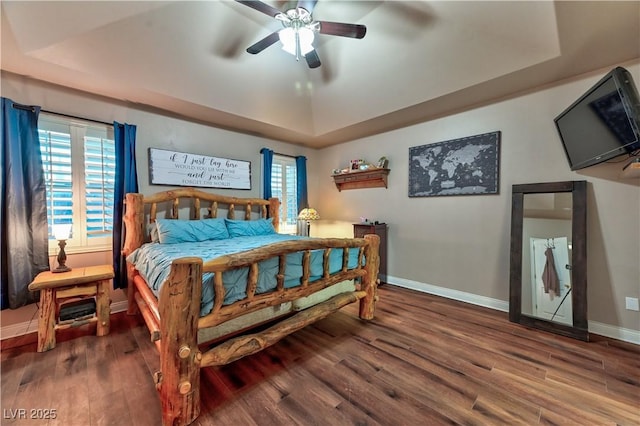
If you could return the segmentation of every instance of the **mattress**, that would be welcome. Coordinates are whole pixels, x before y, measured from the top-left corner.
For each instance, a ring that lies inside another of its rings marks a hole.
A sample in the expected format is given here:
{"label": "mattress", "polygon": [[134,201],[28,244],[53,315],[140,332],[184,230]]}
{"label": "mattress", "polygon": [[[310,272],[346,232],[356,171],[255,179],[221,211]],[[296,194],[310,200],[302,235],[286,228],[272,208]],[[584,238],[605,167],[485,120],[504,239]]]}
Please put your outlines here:
{"label": "mattress", "polygon": [[[127,259],[145,280],[154,294],[158,297],[163,284],[168,278],[172,261],[184,257],[200,257],[205,262],[221,256],[237,253],[278,242],[308,238],[282,234],[270,234],[268,235],[234,237],[221,240],[212,240],[171,244],[149,243],[145,244],[130,254]],[[245,292],[248,273],[247,267],[223,273],[223,282],[225,290],[224,304],[229,304],[247,297]],[[275,257],[259,263],[258,272],[257,294],[274,290],[277,284],[276,278],[279,268],[279,258]],[[302,252],[286,254],[285,278],[284,283],[286,289],[300,285],[302,274]],[[200,315],[204,316],[211,312],[214,302],[213,273],[204,273],[203,278],[202,297]],[[312,250],[310,258],[310,283],[323,276],[323,250]],[[329,257],[329,272],[334,273],[342,269],[343,250],[332,250]],[[348,270],[357,267],[359,249],[353,248],[348,251]]]}

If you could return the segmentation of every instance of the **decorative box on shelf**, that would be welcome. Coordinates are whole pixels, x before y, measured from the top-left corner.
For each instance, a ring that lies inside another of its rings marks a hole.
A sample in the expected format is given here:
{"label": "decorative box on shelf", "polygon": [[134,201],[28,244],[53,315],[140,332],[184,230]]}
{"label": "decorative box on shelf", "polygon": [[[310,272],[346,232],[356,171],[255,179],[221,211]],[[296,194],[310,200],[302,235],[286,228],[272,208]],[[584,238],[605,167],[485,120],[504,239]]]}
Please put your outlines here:
{"label": "decorative box on shelf", "polygon": [[361,171],[353,171],[348,173],[334,174],[333,177],[335,184],[339,191],[346,189],[356,189],[382,187],[387,188],[387,178],[390,170],[385,168],[375,168]]}

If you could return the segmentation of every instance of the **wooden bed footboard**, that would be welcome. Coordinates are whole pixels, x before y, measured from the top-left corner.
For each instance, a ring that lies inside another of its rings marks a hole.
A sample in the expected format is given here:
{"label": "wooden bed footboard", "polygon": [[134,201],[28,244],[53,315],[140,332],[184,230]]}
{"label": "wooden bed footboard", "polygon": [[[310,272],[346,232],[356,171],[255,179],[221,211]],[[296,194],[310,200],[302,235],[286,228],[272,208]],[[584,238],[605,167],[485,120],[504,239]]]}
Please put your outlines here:
{"label": "wooden bed footboard", "polygon": [[[366,320],[373,318],[377,296],[377,277],[379,266],[379,238],[376,234],[357,239],[305,239],[281,242],[241,253],[220,257],[204,263],[200,258],[191,257],[174,260],[168,277],[163,286],[157,299],[132,265],[128,264],[129,289],[130,313],[139,310],[160,353],[160,370],[154,376],[162,405],[163,425],[188,425],[198,417],[200,409],[200,367],[223,365],[271,346],[282,338],[332,313],[349,303],[360,302],[359,317]],[[264,308],[295,300],[351,278],[359,282],[355,290],[338,294],[325,301],[296,313],[262,331],[233,337],[202,352],[198,340],[198,329],[218,326],[227,321]],[[177,199],[187,197],[200,199],[217,203],[232,200],[234,204],[246,206],[245,219],[250,220],[250,205],[261,205],[259,217],[265,217],[268,207],[277,210],[279,201],[252,199],[249,205],[245,199],[228,198],[189,189],[168,192],[146,198],[139,194],[127,194],[125,218],[127,229],[124,252],[127,256],[145,241],[144,232],[145,204],[152,204],[150,216],[155,221],[155,200],[171,201],[173,217],[177,218]],[[222,278],[225,273],[238,268],[248,268],[245,298],[228,305],[223,305],[225,291]],[[265,293],[256,293],[259,262],[276,257],[279,265],[276,277],[276,289]],[[298,286],[285,288],[285,256],[295,252],[302,252],[302,277]],[[210,314],[200,317],[202,274],[208,272],[214,273],[214,307]],[[323,276],[310,281],[310,257],[313,250],[323,250]],[[330,252],[342,251],[342,268],[331,273],[329,266]],[[356,268],[348,269],[348,250],[358,250],[358,262]]]}

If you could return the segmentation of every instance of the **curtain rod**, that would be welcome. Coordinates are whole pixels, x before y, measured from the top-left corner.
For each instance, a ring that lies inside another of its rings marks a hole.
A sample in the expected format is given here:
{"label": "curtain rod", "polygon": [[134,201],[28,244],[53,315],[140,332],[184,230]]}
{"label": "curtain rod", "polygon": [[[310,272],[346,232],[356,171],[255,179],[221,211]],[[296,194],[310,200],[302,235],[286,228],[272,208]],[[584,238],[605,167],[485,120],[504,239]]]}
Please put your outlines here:
{"label": "curtain rod", "polygon": [[260,153],[262,154],[264,150],[266,150],[271,151],[273,155],[276,155],[291,158],[296,159],[299,157],[304,157],[302,156],[296,156],[285,154],[280,153],[273,151],[266,147],[262,147],[264,148],[261,148]]}
{"label": "curtain rod", "polygon": [[277,155],[290,158],[295,158],[293,159],[297,158],[297,156],[287,155],[289,154],[284,154],[276,152],[273,153],[276,155]]}
{"label": "curtain rod", "polygon": [[69,118],[92,122],[106,125],[111,126],[113,126],[113,122],[110,123],[98,120],[92,119],[66,114],[50,111],[42,109],[41,112],[55,115]]}
{"label": "curtain rod", "polygon": [[[113,122],[110,123],[106,122],[77,116],[55,112],[47,110],[41,109],[40,112],[69,118],[74,119],[86,121],[102,124],[110,126],[113,126]],[[13,102],[13,107],[17,109],[25,110],[34,111],[34,106],[23,105]]]}

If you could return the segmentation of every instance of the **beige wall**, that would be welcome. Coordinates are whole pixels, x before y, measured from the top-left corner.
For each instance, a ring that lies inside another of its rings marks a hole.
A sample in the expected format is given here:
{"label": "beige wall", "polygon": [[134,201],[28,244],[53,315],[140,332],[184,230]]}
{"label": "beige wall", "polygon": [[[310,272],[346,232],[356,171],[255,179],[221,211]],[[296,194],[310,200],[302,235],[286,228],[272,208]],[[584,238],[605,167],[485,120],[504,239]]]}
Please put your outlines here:
{"label": "beige wall", "polygon": [[[148,147],[166,148],[252,161],[252,191],[224,191],[230,195],[259,196],[260,148],[266,145],[280,153],[308,156],[309,192],[310,204],[318,209],[323,219],[313,224],[311,234],[319,236],[350,236],[353,224],[362,216],[389,224],[389,276],[451,289],[504,301],[508,300],[510,208],[511,184],[582,179],[589,181],[589,228],[588,243],[589,320],[640,331],[640,313],[624,310],[624,296],[640,297],[640,180],[620,180],[621,164],[603,164],[577,172],[569,171],[552,119],[608,70],[600,71],[574,80],[432,121],[317,151],[266,139],[228,131],[148,112],[127,104],[108,100],[6,74],[2,75],[2,95],[18,102],[37,104],[48,110],[102,120],[137,124],[137,160],[141,192],[151,192],[169,187],[148,185]],[[496,130],[502,131],[500,195],[419,198],[408,198],[408,148]],[[390,162],[389,188],[337,191],[330,176],[332,169],[345,166],[351,158],[363,158],[373,162],[384,154]],[[1,311],[2,326],[28,320],[35,311],[29,306],[20,318],[18,311]],[[108,261],[108,254],[98,253],[68,260],[71,266]],[[640,64],[623,64],[631,71],[636,82],[640,84]]]}
{"label": "beige wall", "polygon": [[[552,119],[610,70],[605,69],[586,76],[429,122],[323,149],[309,173],[319,178],[310,181],[310,201],[327,221],[322,220],[312,226],[312,235],[351,234],[351,223],[357,223],[361,216],[387,223],[389,244],[388,269],[389,281],[393,283],[393,277],[508,301],[511,188],[513,184],[585,179],[590,183],[588,191],[588,320],[640,331],[640,313],[625,310],[625,297],[640,298],[640,179],[621,179],[619,175],[624,163],[599,165],[572,173],[569,168]],[[501,131],[500,195],[408,198],[408,148],[497,130]],[[332,169],[345,167],[350,159],[363,158],[374,163],[380,156],[388,156],[390,169],[389,187],[338,192],[330,176]],[[640,64],[623,64],[632,73],[636,83],[640,85]]]}

